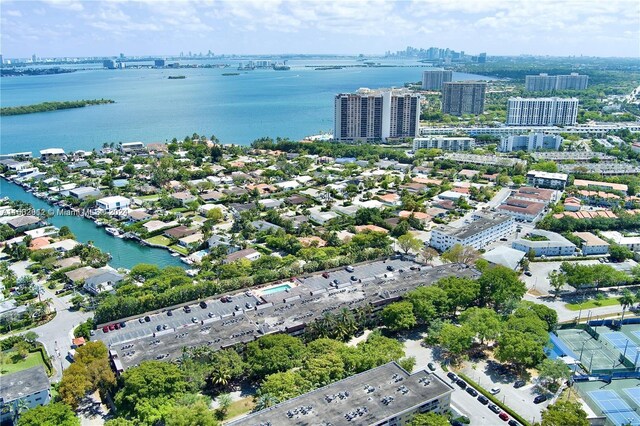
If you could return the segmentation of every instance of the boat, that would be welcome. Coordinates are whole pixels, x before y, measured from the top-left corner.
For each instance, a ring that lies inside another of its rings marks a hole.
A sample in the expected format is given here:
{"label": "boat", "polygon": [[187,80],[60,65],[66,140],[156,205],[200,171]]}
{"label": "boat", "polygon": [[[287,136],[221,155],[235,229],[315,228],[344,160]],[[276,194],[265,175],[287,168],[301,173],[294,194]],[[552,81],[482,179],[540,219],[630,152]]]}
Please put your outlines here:
{"label": "boat", "polygon": [[171,256],[176,257],[180,256],[180,254],[175,252],[174,251],[171,255]]}
{"label": "boat", "polygon": [[96,220],[95,223],[96,226],[100,227],[105,225],[105,223],[100,220]]}
{"label": "boat", "polygon": [[109,234],[113,236],[117,237],[120,235],[120,231],[118,229],[110,227],[105,228],[105,230],[108,234]]}
{"label": "boat", "polygon": [[168,76],[168,79],[186,79],[186,76],[182,75],[179,75],[175,76]]}

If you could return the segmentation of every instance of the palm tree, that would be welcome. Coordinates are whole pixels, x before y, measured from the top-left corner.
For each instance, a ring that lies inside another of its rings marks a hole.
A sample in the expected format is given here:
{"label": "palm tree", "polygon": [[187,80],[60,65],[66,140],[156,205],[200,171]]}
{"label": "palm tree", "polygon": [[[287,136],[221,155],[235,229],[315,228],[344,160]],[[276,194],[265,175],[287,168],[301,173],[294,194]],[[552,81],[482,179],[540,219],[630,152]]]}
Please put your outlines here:
{"label": "palm tree", "polygon": [[623,311],[622,310],[621,324],[624,319],[625,312],[627,308],[635,302],[635,298],[630,291],[625,289],[622,294],[622,296],[618,299],[619,303],[622,305]]}
{"label": "palm tree", "polygon": [[256,404],[253,411],[255,412],[260,411],[262,410],[278,404],[279,400],[275,397],[269,394],[265,394],[258,396],[256,400]]}
{"label": "palm tree", "polygon": [[231,379],[231,375],[227,368],[214,368],[210,375],[210,380],[212,385],[224,387],[228,385],[228,384]]}

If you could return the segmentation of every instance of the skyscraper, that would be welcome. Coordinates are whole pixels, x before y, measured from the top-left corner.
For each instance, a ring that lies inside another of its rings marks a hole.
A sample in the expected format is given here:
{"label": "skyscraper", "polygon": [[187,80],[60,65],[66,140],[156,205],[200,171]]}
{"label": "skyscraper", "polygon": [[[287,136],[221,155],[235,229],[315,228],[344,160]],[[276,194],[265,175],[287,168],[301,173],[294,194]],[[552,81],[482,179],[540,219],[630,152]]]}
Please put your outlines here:
{"label": "skyscraper", "polygon": [[370,142],[381,141],[391,138],[413,138],[418,134],[420,107],[420,96],[405,89],[386,89],[372,90],[364,88],[352,93],[342,93],[335,96],[334,139],[342,141],[365,141]]}
{"label": "skyscraper", "polygon": [[442,112],[448,114],[459,116],[466,114],[470,114],[477,115],[483,113],[486,88],[486,82],[470,82],[451,82],[443,83],[442,98]]}
{"label": "skyscraper", "polygon": [[551,76],[544,73],[537,75],[527,75],[525,78],[525,89],[528,91],[545,91],[568,90],[585,90],[588,85],[588,75],[581,75],[577,73],[572,73],[568,75],[563,75]]}
{"label": "skyscraper", "polygon": [[578,108],[578,98],[522,98],[518,97],[509,99],[507,109],[507,125],[535,126],[556,125],[572,125],[576,124]]}
{"label": "skyscraper", "polygon": [[443,83],[452,81],[452,70],[434,69],[430,69],[423,71],[422,85],[422,89],[427,90],[442,90]]}

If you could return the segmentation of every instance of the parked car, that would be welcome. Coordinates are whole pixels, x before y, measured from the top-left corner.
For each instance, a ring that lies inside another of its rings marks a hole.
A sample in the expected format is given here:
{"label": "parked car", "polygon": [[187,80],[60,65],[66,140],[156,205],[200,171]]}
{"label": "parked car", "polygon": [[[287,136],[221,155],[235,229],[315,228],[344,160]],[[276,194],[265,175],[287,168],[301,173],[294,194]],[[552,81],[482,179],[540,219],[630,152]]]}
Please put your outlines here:
{"label": "parked car", "polygon": [[354,272],[354,267],[350,265],[346,266],[345,269],[346,271],[352,273],[350,272]]}
{"label": "parked car", "polygon": [[477,398],[477,399],[481,404],[486,405],[487,405],[489,401],[488,398],[483,395],[479,395]]}
{"label": "parked car", "polygon": [[461,388],[466,390],[467,384],[464,380],[460,379],[459,378],[456,382],[456,384]]}
{"label": "parked car", "polygon": [[209,312],[208,314],[209,318],[215,317],[214,316],[215,314],[213,312]]}
{"label": "parked car", "polygon": [[352,275],[351,278],[350,276],[351,281],[357,281],[358,279],[357,277]]}
{"label": "parked car", "polygon": [[163,330],[162,329],[162,324],[161,326],[160,324],[156,326],[156,330],[159,331]]}
{"label": "parked car", "polygon": [[522,387],[526,385],[526,381],[524,380],[518,380],[514,382],[514,388],[518,388]]}
{"label": "parked car", "polygon": [[228,296],[224,296],[220,298],[220,301],[224,303],[230,302],[230,298]]}
{"label": "parked car", "polygon": [[498,416],[501,420],[505,421],[505,422],[509,420],[509,416],[504,412],[500,412]]}
{"label": "parked car", "polygon": [[184,308],[183,309],[185,313],[190,313],[191,311],[191,310],[190,306],[184,306]]}
{"label": "parked car", "polygon": [[545,395],[539,395],[535,397],[533,401],[536,404],[538,404],[543,402],[547,400],[547,396]]}
{"label": "parked car", "polygon": [[499,414],[502,410],[495,404],[489,404],[488,407],[491,411],[497,414]]}
{"label": "parked car", "polygon": [[478,392],[472,387],[467,387],[466,390],[467,393],[474,397],[478,396]]}
{"label": "parked car", "polygon": [[114,324],[110,324],[109,326],[108,324],[108,328],[111,332],[112,331],[115,329],[115,325]]}
{"label": "parked car", "polygon": [[323,278],[329,278],[329,273],[327,272],[323,272],[322,275]]}
{"label": "parked car", "polygon": [[249,309],[253,309],[253,305],[251,303],[247,302],[245,305],[246,308]]}
{"label": "parked car", "polygon": [[124,328],[126,326],[126,322],[125,321],[121,321],[119,324],[121,328]]}
{"label": "parked car", "polygon": [[172,316],[173,315],[172,310],[168,310],[167,313],[168,316]]}
{"label": "parked car", "polygon": [[150,322],[151,320],[150,316],[145,316],[144,319],[145,322]]}
{"label": "parked car", "polygon": [[490,393],[493,395],[499,394],[501,389],[498,387],[494,387],[490,389]]}
{"label": "parked car", "polygon": [[389,265],[385,268],[389,271],[393,271],[396,269],[391,265]]}
{"label": "parked car", "polygon": [[139,318],[139,323],[144,323],[145,321],[143,317]]}
{"label": "parked car", "polygon": [[197,318],[196,317],[192,317],[191,319],[193,323],[195,323],[199,322]]}
{"label": "parked car", "polygon": [[508,425],[511,426],[521,426],[515,419],[511,419],[510,421],[509,419]]}
{"label": "parked car", "polygon": [[436,368],[434,364],[432,363],[428,363],[427,365],[429,369],[429,370],[434,371],[436,370]]}
{"label": "parked car", "polygon": [[102,330],[104,333],[108,333],[109,332],[109,328],[108,326],[104,326],[102,329]]}
{"label": "parked car", "polygon": [[199,304],[199,306],[203,309],[207,308],[207,303],[205,301],[201,301]]}
{"label": "parked car", "polygon": [[524,272],[525,275],[531,277],[532,275],[532,273],[531,272],[527,270],[527,271]]}
{"label": "parked car", "polygon": [[448,372],[447,375],[447,377],[451,379],[453,381],[457,380],[457,376],[452,372]]}
{"label": "parked car", "polygon": [[120,329],[120,324],[118,323],[116,323],[113,325],[115,329],[116,330]]}

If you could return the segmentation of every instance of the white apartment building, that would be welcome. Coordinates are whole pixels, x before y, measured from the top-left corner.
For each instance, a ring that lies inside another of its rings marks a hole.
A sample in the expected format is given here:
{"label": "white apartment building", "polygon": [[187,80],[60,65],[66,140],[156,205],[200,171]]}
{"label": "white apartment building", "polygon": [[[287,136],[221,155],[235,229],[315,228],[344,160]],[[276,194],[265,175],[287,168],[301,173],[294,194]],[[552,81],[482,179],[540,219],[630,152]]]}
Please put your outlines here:
{"label": "white apartment building", "polygon": [[475,148],[475,139],[468,137],[441,137],[431,136],[433,137],[419,138],[415,138],[413,144],[413,150],[415,151],[419,149],[441,149],[447,151],[467,151]]}
{"label": "white apartment building", "polygon": [[635,252],[640,252],[640,236],[626,236],[617,231],[601,231],[601,235],[605,238],[612,241],[617,244],[624,246],[631,250]]}
{"label": "white apartment building", "polygon": [[560,135],[550,135],[542,133],[531,133],[527,135],[519,135],[505,136],[501,138],[500,149],[501,152],[523,151],[554,150],[554,151],[559,149],[562,143],[563,139]]}
{"label": "white apartment building", "polygon": [[539,230],[536,229],[531,231],[528,235],[545,238],[545,240],[539,240],[533,241],[523,237],[513,241],[512,248],[527,253],[533,251],[536,257],[544,256],[548,257],[553,256],[571,256],[575,254],[576,246],[564,237],[554,232]]}
{"label": "white apartment building", "polygon": [[50,400],[50,385],[49,380],[43,365],[39,365],[35,367],[2,376],[2,380],[0,380],[0,422],[11,424],[12,419],[16,411],[20,409],[30,409],[42,405],[48,404]]}
{"label": "white apartment building", "polygon": [[545,91],[568,90],[585,90],[588,85],[588,81],[589,77],[586,75],[581,75],[577,73],[572,73],[568,75],[549,75],[545,73],[542,73],[538,75],[527,75],[525,78],[525,89],[528,91]]}
{"label": "white apartment building", "polygon": [[45,149],[40,151],[40,157],[43,162],[46,162],[62,160],[66,158],[66,155],[64,150],[60,148],[51,148]]}
{"label": "white apartment building", "polygon": [[589,232],[573,232],[573,235],[577,237],[582,241],[581,246],[582,253],[585,255],[592,255],[607,254],[609,250],[609,246],[610,244],[605,241],[597,236]]}
{"label": "white apartment building", "polygon": [[545,98],[526,98],[517,97],[508,99],[507,114],[507,126],[542,126],[565,125],[572,125],[576,124],[579,102],[577,98],[559,98],[555,97]]}
{"label": "white apartment building", "polygon": [[476,249],[480,249],[501,238],[506,237],[512,232],[514,221],[512,217],[501,214],[486,215],[477,213],[473,215],[473,221],[459,228],[455,228],[447,225],[443,225],[433,229],[431,234],[430,245],[440,251],[445,251],[457,244],[465,246],[470,246]]}
{"label": "white apartment building", "polygon": [[527,173],[527,181],[529,185],[537,187],[550,188],[564,188],[566,185],[568,179],[568,175],[563,173],[553,173],[541,171],[532,170]]}
{"label": "white apartment building", "polygon": [[127,210],[131,203],[130,199],[122,196],[112,196],[99,199],[96,202],[96,208],[106,213],[110,213],[118,211]]}
{"label": "white apartment building", "polygon": [[384,89],[374,90],[362,88],[354,93],[344,93],[336,95],[334,103],[334,139],[347,142],[362,141],[370,142],[381,141],[391,138],[413,138],[418,135],[420,110],[420,95],[405,89]]}
{"label": "white apartment building", "polygon": [[145,144],[142,142],[121,142],[118,147],[120,151],[125,154],[143,153],[147,151]]}

